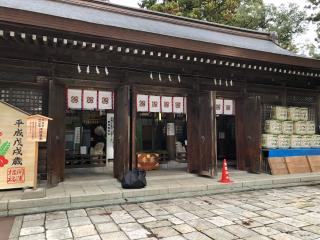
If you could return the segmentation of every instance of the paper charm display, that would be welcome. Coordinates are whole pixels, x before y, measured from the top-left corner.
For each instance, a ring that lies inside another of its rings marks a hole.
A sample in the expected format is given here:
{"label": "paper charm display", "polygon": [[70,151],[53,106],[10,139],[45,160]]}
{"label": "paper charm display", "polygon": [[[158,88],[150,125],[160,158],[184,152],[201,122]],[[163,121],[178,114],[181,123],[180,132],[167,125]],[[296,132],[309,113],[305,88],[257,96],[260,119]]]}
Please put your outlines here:
{"label": "paper charm display", "polygon": [[151,96],[153,95],[149,96],[149,111],[152,112],[160,112],[160,106],[161,102],[160,100],[160,96]]}
{"label": "paper charm display", "polygon": [[98,91],[98,109],[101,110],[109,110],[113,108],[113,95],[111,91]]}
{"label": "paper charm display", "polygon": [[67,92],[67,105],[68,109],[82,109],[82,90],[80,89],[68,89]]}
{"label": "paper charm display", "polygon": [[148,95],[142,95],[138,94],[137,97],[137,112],[148,112],[149,110],[149,103],[148,99],[149,99]]}
{"label": "paper charm display", "polygon": [[172,97],[168,97],[164,96],[162,97],[161,98],[161,112],[164,113],[172,113],[173,110],[172,105]]}
{"label": "paper charm display", "polygon": [[224,109],[223,104],[223,99],[216,99],[216,114],[219,115],[223,114]]}
{"label": "paper charm display", "polygon": [[97,91],[95,90],[83,90],[83,104],[82,108],[85,110],[92,110],[97,109]]}
{"label": "paper charm display", "polygon": [[184,98],[182,97],[173,97],[173,112],[176,113],[183,113],[184,111]]}
{"label": "paper charm display", "polygon": [[229,100],[225,99],[224,102],[224,114],[227,115],[233,115],[234,113],[234,102],[233,100]]}

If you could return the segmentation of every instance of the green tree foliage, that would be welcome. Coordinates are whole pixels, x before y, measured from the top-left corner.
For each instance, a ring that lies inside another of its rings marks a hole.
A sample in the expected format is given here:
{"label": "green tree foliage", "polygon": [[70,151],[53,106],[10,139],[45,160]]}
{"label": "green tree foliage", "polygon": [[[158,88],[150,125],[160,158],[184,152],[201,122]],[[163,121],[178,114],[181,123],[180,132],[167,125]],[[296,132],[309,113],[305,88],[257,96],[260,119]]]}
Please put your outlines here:
{"label": "green tree foliage", "polygon": [[279,42],[282,47],[292,51],[296,51],[298,50],[294,43],[294,37],[301,33],[303,33],[306,27],[306,21],[305,23],[306,16],[305,12],[299,10],[299,7],[295,4],[290,3],[288,6],[282,5],[278,8],[273,5],[267,6],[266,15],[267,13],[266,20],[266,30],[270,32],[274,31],[278,33],[279,38]]}
{"label": "green tree foliage", "polygon": [[310,56],[314,57],[315,58],[320,59],[320,16],[320,0],[309,0],[309,4],[306,7],[311,13],[309,17],[308,16],[308,20],[316,24],[317,24],[317,38],[315,39],[317,43],[316,44],[310,44],[306,47],[309,51]]}
{"label": "green tree foliage", "polygon": [[296,4],[282,5],[278,8],[273,5],[265,5],[263,0],[164,0],[160,1],[154,0],[141,0],[140,7],[156,11],[197,19],[249,29],[258,30],[262,30],[270,32],[275,31],[278,35],[279,43],[282,47],[295,52],[297,49],[293,41],[295,35],[304,32],[305,26],[304,21],[306,17],[306,13],[300,10]]}

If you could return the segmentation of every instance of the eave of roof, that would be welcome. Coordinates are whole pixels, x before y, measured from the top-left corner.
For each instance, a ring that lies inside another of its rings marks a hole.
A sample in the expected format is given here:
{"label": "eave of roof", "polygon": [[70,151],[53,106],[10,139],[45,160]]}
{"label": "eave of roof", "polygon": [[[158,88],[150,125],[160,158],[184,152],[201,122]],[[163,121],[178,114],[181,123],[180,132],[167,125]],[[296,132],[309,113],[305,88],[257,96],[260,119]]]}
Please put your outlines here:
{"label": "eave of roof", "polygon": [[[295,58],[296,61],[282,62],[285,64],[292,64],[293,62],[297,65],[319,69],[320,67],[320,62],[313,59],[302,57],[281,48],[270,40],[269,34],[260,32],[235,28],[194,20],[143,10],[121,7],[111,4],[102,4],[96,1],[70,0],[67,3],[66,0],[29,0],[27,5],[21,4],[24,0],[2,0],[0,3],[0,11],[4,13],[9,9],[38,14],[65,19],[71,21],[79,21],[104,26],[138,32],[143,32],[150,35],[151,34],[166,38],[183,39],[200,43],[212,44],[213,49],[217,45],[225,46],[233,49],[237,48],[241,52],[252,50],[258,53],[265,54],[271,54],[275,56],[279,56],[283,59],[288,57]],[[0,13],[0,20],[7,21],[5,17],[2,19]],[[228,56],[228,51],[225,51],[225,56]],[[45,24],[38,24],[45,27]],[[219,54],[224,55],[220,50]],[[12,22],[16,20],[11,18]],[[194,51],[196,49],[189,49]]]}

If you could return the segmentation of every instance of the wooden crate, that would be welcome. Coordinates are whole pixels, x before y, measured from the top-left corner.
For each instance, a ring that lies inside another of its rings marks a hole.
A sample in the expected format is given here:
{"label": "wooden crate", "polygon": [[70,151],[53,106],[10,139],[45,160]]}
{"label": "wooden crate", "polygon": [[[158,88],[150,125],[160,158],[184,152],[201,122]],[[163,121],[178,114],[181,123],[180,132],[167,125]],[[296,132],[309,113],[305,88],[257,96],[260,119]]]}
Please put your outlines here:
{"label": "wooden crate", "polygon": [[320,172],[320,156],[307,156],[308,161],[312,172]]}
{"label": "wooden crate", "polygon": [[272,158],[268,158],[268,162],[271,170],[271,174],[274,175],[282,175],[289,174],[289,173],[286,162],[284,157],[274,157]]}
{"label": "wooden crate", "polygon": [[311,168],[310,168],[308,160],[306,156],[295,156],[293,157],[285,157],[286,162],[287,164],[288,170],[290,174],[299,173],[307,173],[311,172]]}

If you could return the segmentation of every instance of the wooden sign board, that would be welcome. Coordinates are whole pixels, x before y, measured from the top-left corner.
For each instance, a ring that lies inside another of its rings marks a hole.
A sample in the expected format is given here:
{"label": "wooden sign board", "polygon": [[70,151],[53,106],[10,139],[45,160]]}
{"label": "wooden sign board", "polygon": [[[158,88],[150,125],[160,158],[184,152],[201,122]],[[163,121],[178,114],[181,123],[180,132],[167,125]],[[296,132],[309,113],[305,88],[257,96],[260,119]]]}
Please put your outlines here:
{"label": "wooden sign board", "polygon": [[29,141],[27,138],[27,122],[28,114],[10,105],[0,101],[1,122],[0,120],[0,189],[8,189],[30,187],[35,187],[36,183],[37,169],[37,161],[36,157],[38,145],[38,142]]}
{"label": "wooden sign board", "polygon": [[53,119],[40,115],[32,115],[27,117],[27,139],[28,141],[41,142],[46,142],[47,137],[48,125],[48,121]]}

